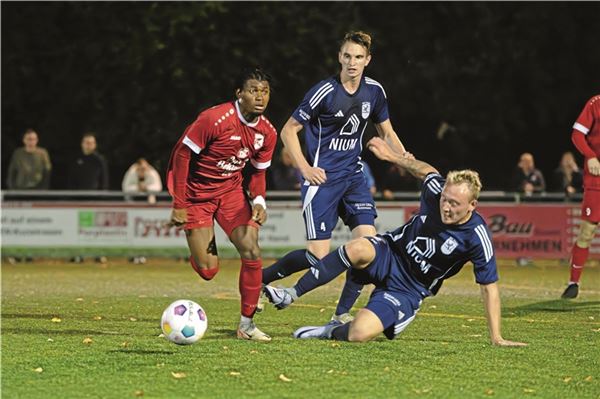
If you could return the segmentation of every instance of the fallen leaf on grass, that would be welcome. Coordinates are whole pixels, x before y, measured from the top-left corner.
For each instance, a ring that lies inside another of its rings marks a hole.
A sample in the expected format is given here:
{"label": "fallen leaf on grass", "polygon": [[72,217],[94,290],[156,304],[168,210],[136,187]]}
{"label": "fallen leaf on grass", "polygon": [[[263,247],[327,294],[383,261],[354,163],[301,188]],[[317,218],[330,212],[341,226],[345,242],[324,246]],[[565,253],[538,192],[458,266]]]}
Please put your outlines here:
{"label": "fallen leaf on grass", "polygon": [[600,332],[600,328],[596,329],[592,329],[593,332]]}
{"label": "fallen leaf on grass", "polygon": [[252,354],[256,354],[259,352],[256,350],[252,350],[248,353]]}
{"label": "fallen leaf on grass", "polygon": [[239,376],[242,374],[239,372],[233,371],[228,374],[231,376]]}
{"label": "fallen leaf on grass", "polygon": [[285,382],[291,382],[292,380],[287,377],[283,374],[280,374],[278,378],[282,381]]}
{"label": "fallen leaf on grass", "polygon": [[130,317],[129,320],[133,322],[137,321],[137,319],[133,317]]}
{"label": "fallen leaf on grass", "polygon": [[331,369],[327,371],[327,374],[330,374],[334,372],[334,371],[335,370]]}
{"label": "fallen leaf on grass", "polygon": [[589,316],[588,319],[590,320],[594,320],[595,319],[594,316]]}
{"label": "fallen leaf on grass", "polygon": [[473,334],[469,335],[469,337],[480,337],[483,335],[481,334]]}
{"label": "fallen leaf on grass", "polygon": [[494,395],[494,391],[491,389],[486,389],[484,393],[489,396]]}
{"label": "fallen leaf on grass", "polygon": [[229,349],[228,346],[223,346],[222,349],[224,350],[228,350]]}
{"label": "fallen leaf on grass", "polygon": [[55,323],[59,323],[63,321],[61,319],[57,317],[53,317],[51,320],[51,322]]}
{"label": "fallen leaf on grass", "polygon": [[125,342],[122,342],[120,346],[124,348],[129,346],[129,342],[127,341],[123,341]]}
{"label": "fallen leaf on grass", "polygon": [[87,337],[83,339],[82,343],[86,344],[90,344],[94,341],[91,338]]}
{"label": "fallen leaf on grass", "polygon": [[418,389],[414,389],[413,387],[413,391],[417,394],[422,394],[427,393],[431,391],[431,388]]}
{"label": "fallen leaf on grass", "polygon": [[563,382],[567,383],[571,381],[572,379],[572,377],[565,377],[563,380]]}
{"label": "fallen leaf on grass", "polygon": [[102,316],[94,316],[93,320],[102,320]]}
{"label": "fallen leaf on grass", "polygon": [[144,391],[142,390],[137,390],[134,392],[134,396],[139,397],[145,396],[144,395]]}
{"label": "fallen leaf on grass", "polygon": [[384,369],[385,372],[386,370],[386,372],[390,370],[390,368],[386,366]]}
{"label": "fallen leaf on grass", "polygon": [[47,341],[49,342],[53,342],[55,341],[51,338],[48,338]]}
{"label": "fallen leaf on grass", "polygon": [[84,301],[84,299],[82,298],[76,298],[75,301]]}
{"label": "fallen leaf on grass", "polygon": [[160,334],[156,337],[163,338],[165,337],[165,335],[161,333],[162,334]]}
{"label": "fallen leaf on grass", "polygon": [[432,309],[436,309],[438,307],[436,305],[432,305],[428,308]]}
{"label": "fallen leaf on grass", "polygon": [[525,393],[534,393],[535,391],[534,389],[526,388],[524,388],[523,391]]}
{"label": "fallen leaf on grass", "polygon": [[321,313],[325,312],[326,309],[324,308],[322,308],[318,311]]}
{"label": "fallen leaf on grass", "polygon": [[331,346],[332,347],[336,348],[341,346],[340,345],[339,343],[332,343]]}
{"label": "fallen leaf on grass", "polygon": [[476,319],[472,319],[471,317],[471,319],[467,319],[467,322],[472,322]]}
{"label": "fallen leaf on grass", "polygon": [[37,373],[41,373],[43,372],[43,368],[41,367],[39,367],[32,370],[35,371]]}
{"label": "fallen leaf on grass", "polygon": [[591,382],[593,378],[591,375],[589,377],[588,375],[585,379],[584,377],[584,381],[589,382]]}
{"label": "fallen leaf on grass", "polygon": [[171,374],[175,379],[179,379],[186,378],[187,376],[185,373],[181,372],[171,372]]}

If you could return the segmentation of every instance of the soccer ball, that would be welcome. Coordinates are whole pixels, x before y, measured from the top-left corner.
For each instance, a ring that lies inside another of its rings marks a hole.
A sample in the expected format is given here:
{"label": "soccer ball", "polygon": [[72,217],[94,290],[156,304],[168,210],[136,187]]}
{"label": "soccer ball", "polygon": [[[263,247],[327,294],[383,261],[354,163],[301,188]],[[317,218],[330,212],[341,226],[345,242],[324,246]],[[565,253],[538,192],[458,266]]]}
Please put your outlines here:
{"label": "soccer ball", "polygon": [[181,299],[174,302],[169,305],[162,314],[161,323],[161,327],[165,337],[170,341],[176,344],[183,345],[187,345],[192,344],[202,338],[207,328],[207,317],[205,312],[201,306],[194,301]]}

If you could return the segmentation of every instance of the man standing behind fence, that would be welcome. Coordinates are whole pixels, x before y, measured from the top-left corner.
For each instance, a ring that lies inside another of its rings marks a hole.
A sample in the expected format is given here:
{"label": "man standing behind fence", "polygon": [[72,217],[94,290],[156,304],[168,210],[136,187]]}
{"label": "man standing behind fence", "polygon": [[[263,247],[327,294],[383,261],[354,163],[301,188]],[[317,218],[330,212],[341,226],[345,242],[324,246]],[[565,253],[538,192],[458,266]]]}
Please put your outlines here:
{"label": "man standing behind fence", "polygon": [[23,135],[23,142],[24,146],[15,150],[11,158],[8,171],[7,183],[7,187],[14,190],[35,189],[39,189],[44,190],[49,188],[51,165],[50,159],[47,150],[37,146],[38,142],[38,134],[32,129],[27,129]]}
{"label": "man standing behind fence", "polygon": [[78,190],[108,190],[109,186],[109,181],[107,164],[104,157],[96,151],[97,147],[96,137],[95,133],[87,132],[82,136],[81,147],[81,152],[74,161],[69,170],[69,176],[68,185],[69,189]]}

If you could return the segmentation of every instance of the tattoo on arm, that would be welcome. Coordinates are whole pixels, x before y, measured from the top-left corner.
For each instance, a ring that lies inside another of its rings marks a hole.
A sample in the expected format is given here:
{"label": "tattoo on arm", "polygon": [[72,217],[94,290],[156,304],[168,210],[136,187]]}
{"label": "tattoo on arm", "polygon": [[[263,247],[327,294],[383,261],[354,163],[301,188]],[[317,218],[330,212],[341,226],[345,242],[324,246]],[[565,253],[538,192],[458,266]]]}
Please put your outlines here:
{"label": "tattoo on arm", "polygon": [[425,162],[415,159],[411,159],[400,157],[395,159],[395,163],[405,169],[410,173],[416,178],[423,180],[428,174],[433,172],[437,174],[437,170],[432,166]]}

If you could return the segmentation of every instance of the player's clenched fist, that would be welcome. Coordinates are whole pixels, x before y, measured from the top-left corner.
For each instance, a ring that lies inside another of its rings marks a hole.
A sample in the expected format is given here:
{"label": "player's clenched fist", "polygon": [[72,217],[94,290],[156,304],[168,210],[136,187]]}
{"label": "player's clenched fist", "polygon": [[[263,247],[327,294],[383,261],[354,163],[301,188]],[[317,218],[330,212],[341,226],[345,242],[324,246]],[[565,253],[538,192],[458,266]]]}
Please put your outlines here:
{"label": "player's clenched fist", "polygon": [[170,224],[173,226],[180,226],[184,225],[187,221],[187,211],[185,208],[181,209],[175,209],[175,207],[172,211],[170,220]]}
{"label": "player's clenched fist", "polygon": [[301,171],[304,178],[307,181],[312,185],[319,185],[325,183],[327,179],[325,171],[321,168],[317,167],[309,167]]}
{"label": "player's clenched fist", "polygon": [[257,204],[253,206],[252,215],[252,220],[253,220],[260,225],[262,225],[266,222],[267,218],[267,214],[265,209],[262,205],[258,204]]}

